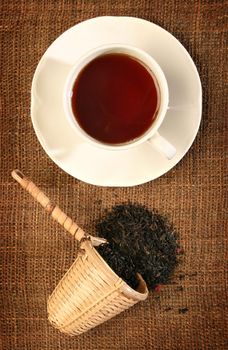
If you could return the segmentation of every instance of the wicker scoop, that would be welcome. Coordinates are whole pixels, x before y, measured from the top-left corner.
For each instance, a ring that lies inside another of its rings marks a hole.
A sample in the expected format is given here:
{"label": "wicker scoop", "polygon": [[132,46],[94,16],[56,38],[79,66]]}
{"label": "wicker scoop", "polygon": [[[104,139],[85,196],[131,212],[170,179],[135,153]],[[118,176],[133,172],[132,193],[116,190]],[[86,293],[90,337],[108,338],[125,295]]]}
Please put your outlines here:
{"label": "wicker scoop", "polygon": [[147,298],[148,294],[148,290],[145,282],[142,278],[140,274],[137,274],[139,285],[137,291],[133,289],[116,274],[103,259],[94,247],[107,242],[105,239],[91,236],[86,234],[82,229],[57,206],[51,202],[49,198],[32,182],[27,178],[18,170],[14,170],[12,173],[13,178],[37,200],[53,218],[59,223],[80,242],[80,248],[77,258],[58,284],[48,300],[48,318],[51,324],[63,332],[72,335],[78,335],[102,323],[118,314],[138,302]]}

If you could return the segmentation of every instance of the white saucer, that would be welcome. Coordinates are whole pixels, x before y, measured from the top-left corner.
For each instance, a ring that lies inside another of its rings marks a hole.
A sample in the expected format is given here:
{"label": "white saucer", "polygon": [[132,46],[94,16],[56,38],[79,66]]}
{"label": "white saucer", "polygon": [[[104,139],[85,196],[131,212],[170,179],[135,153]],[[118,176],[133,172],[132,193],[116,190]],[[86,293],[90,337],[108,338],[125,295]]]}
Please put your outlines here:
{"label": "white saucer", "polygon": [[[38,65],[33,79],[32,88],[31,116],[36,135],[47,154],[59,167],[74,177],[91,184],[103,186],[132,186],[141,184],[157,178],[173,168],[182,158],[189,149],[195,138],[200,124],[202,105],[202,93],[200,79],[196,68],[189,54],[176,38],[160,27],[142,19],[130,17],[97,17],[78,24],[66,31],[53,42],[43,56]],[[140,48],[152,55],[162,68],[168,81],[170,96],[169,109],[159,132],[176,147],[177,153],[171,161],[167,159],[146,143],[129,150],[121,151],[107,151],[87,144],[75,134],[68,123],[63,110],[63,89],[68,73],[78,58],[92,48],[109,43],[129,44]]]}

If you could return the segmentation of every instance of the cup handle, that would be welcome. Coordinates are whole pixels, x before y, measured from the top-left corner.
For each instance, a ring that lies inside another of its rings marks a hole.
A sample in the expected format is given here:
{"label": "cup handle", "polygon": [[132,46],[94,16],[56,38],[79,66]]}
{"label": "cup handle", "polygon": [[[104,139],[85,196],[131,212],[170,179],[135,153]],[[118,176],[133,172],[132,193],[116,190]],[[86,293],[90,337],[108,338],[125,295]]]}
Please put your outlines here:
{"label": "cup handle", "polygon": [[151,144],[153,146],[168,159],[170,160],[175,156],[176,152],[176,148],[163,137],[157,132],[151,137],[151,138],[146,141]]}

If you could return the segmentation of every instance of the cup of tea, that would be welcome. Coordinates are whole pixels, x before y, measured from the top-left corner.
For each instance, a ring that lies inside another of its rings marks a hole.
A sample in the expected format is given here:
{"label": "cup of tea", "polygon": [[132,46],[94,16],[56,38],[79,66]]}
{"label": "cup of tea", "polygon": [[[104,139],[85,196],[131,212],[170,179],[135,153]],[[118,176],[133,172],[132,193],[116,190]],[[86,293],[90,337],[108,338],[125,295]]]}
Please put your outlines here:
{"label": "cup of tea", "polygon": [[162,70],[156,61],[146,52],[133,46],[116,44],[110,44],[98,47],[87,53],[78,60],[71,71],[67,80],[64,92],[64,108],[66,116],[71,126],[85,141],[94,145],[109,150],[122,150],[134,147],[144,142],[148,142],[162,153],[169,159],[173,158],[176,152],[175,147],[167,140],[159,134],[158,130],[165,117],[168,108],[169,96],[167,81]]}

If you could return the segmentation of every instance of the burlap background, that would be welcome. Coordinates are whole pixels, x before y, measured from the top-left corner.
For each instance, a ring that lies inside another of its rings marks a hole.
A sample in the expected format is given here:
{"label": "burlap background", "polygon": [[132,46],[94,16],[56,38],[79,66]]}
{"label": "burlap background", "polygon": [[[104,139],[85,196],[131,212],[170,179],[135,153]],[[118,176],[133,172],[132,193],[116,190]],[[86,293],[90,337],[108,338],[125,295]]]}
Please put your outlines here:
{"label": "burlap background", "polygon": [[[227,2],[215,0],[188,1],[180,0],[150,0],[69,1],[39,0],[34,1],[2,0],[0,18],[1,46],[1,174],[0,283],[1,287],[0,302],[1,337],[0,348],[5,350],[18,349],[46,350],[71,349],[123,350],[128,349],[182,349],[225,349],[228,336],[225,320],[226,306],[226,285],[225,262],[227,255],[227,230],[225,192],[225,164],[227,148],[227,96],[225,92],[226,68]],[[80,182],[61,171],[45,154],[34,133],[30,118],[30,90],[33,73],[41,56],[54,39],[69,27],[81,21],[99,15],[128,15],[141,17],[159,24],[172,33],[185,45],[196,63],[202,80],[203,90],[203,121],[195,143],[183,160],[171,171],[160,179],[134,188],[99,188]],[[184,260],[175,277],[176,283],[163,288],[160,293],[151,294],[149,299],[106,323],[83,335],[72,338],[61,334],[47,323],[46,300],[60,278],[70,266],[76,255],[76,244],[71,238],[64,235],[62,229],[51,222],[41,209],[10,177],[10,171],[14,168],[20,168],[62,206],[82,227],[91,232],[94,228],[94,221],[103,213],[104,209],[124,200],[136,201],[169,214],[181,233],[181,242],[185,250]],[[184,314],[179,313],[179,309],[187,307],[188,311]]]}

